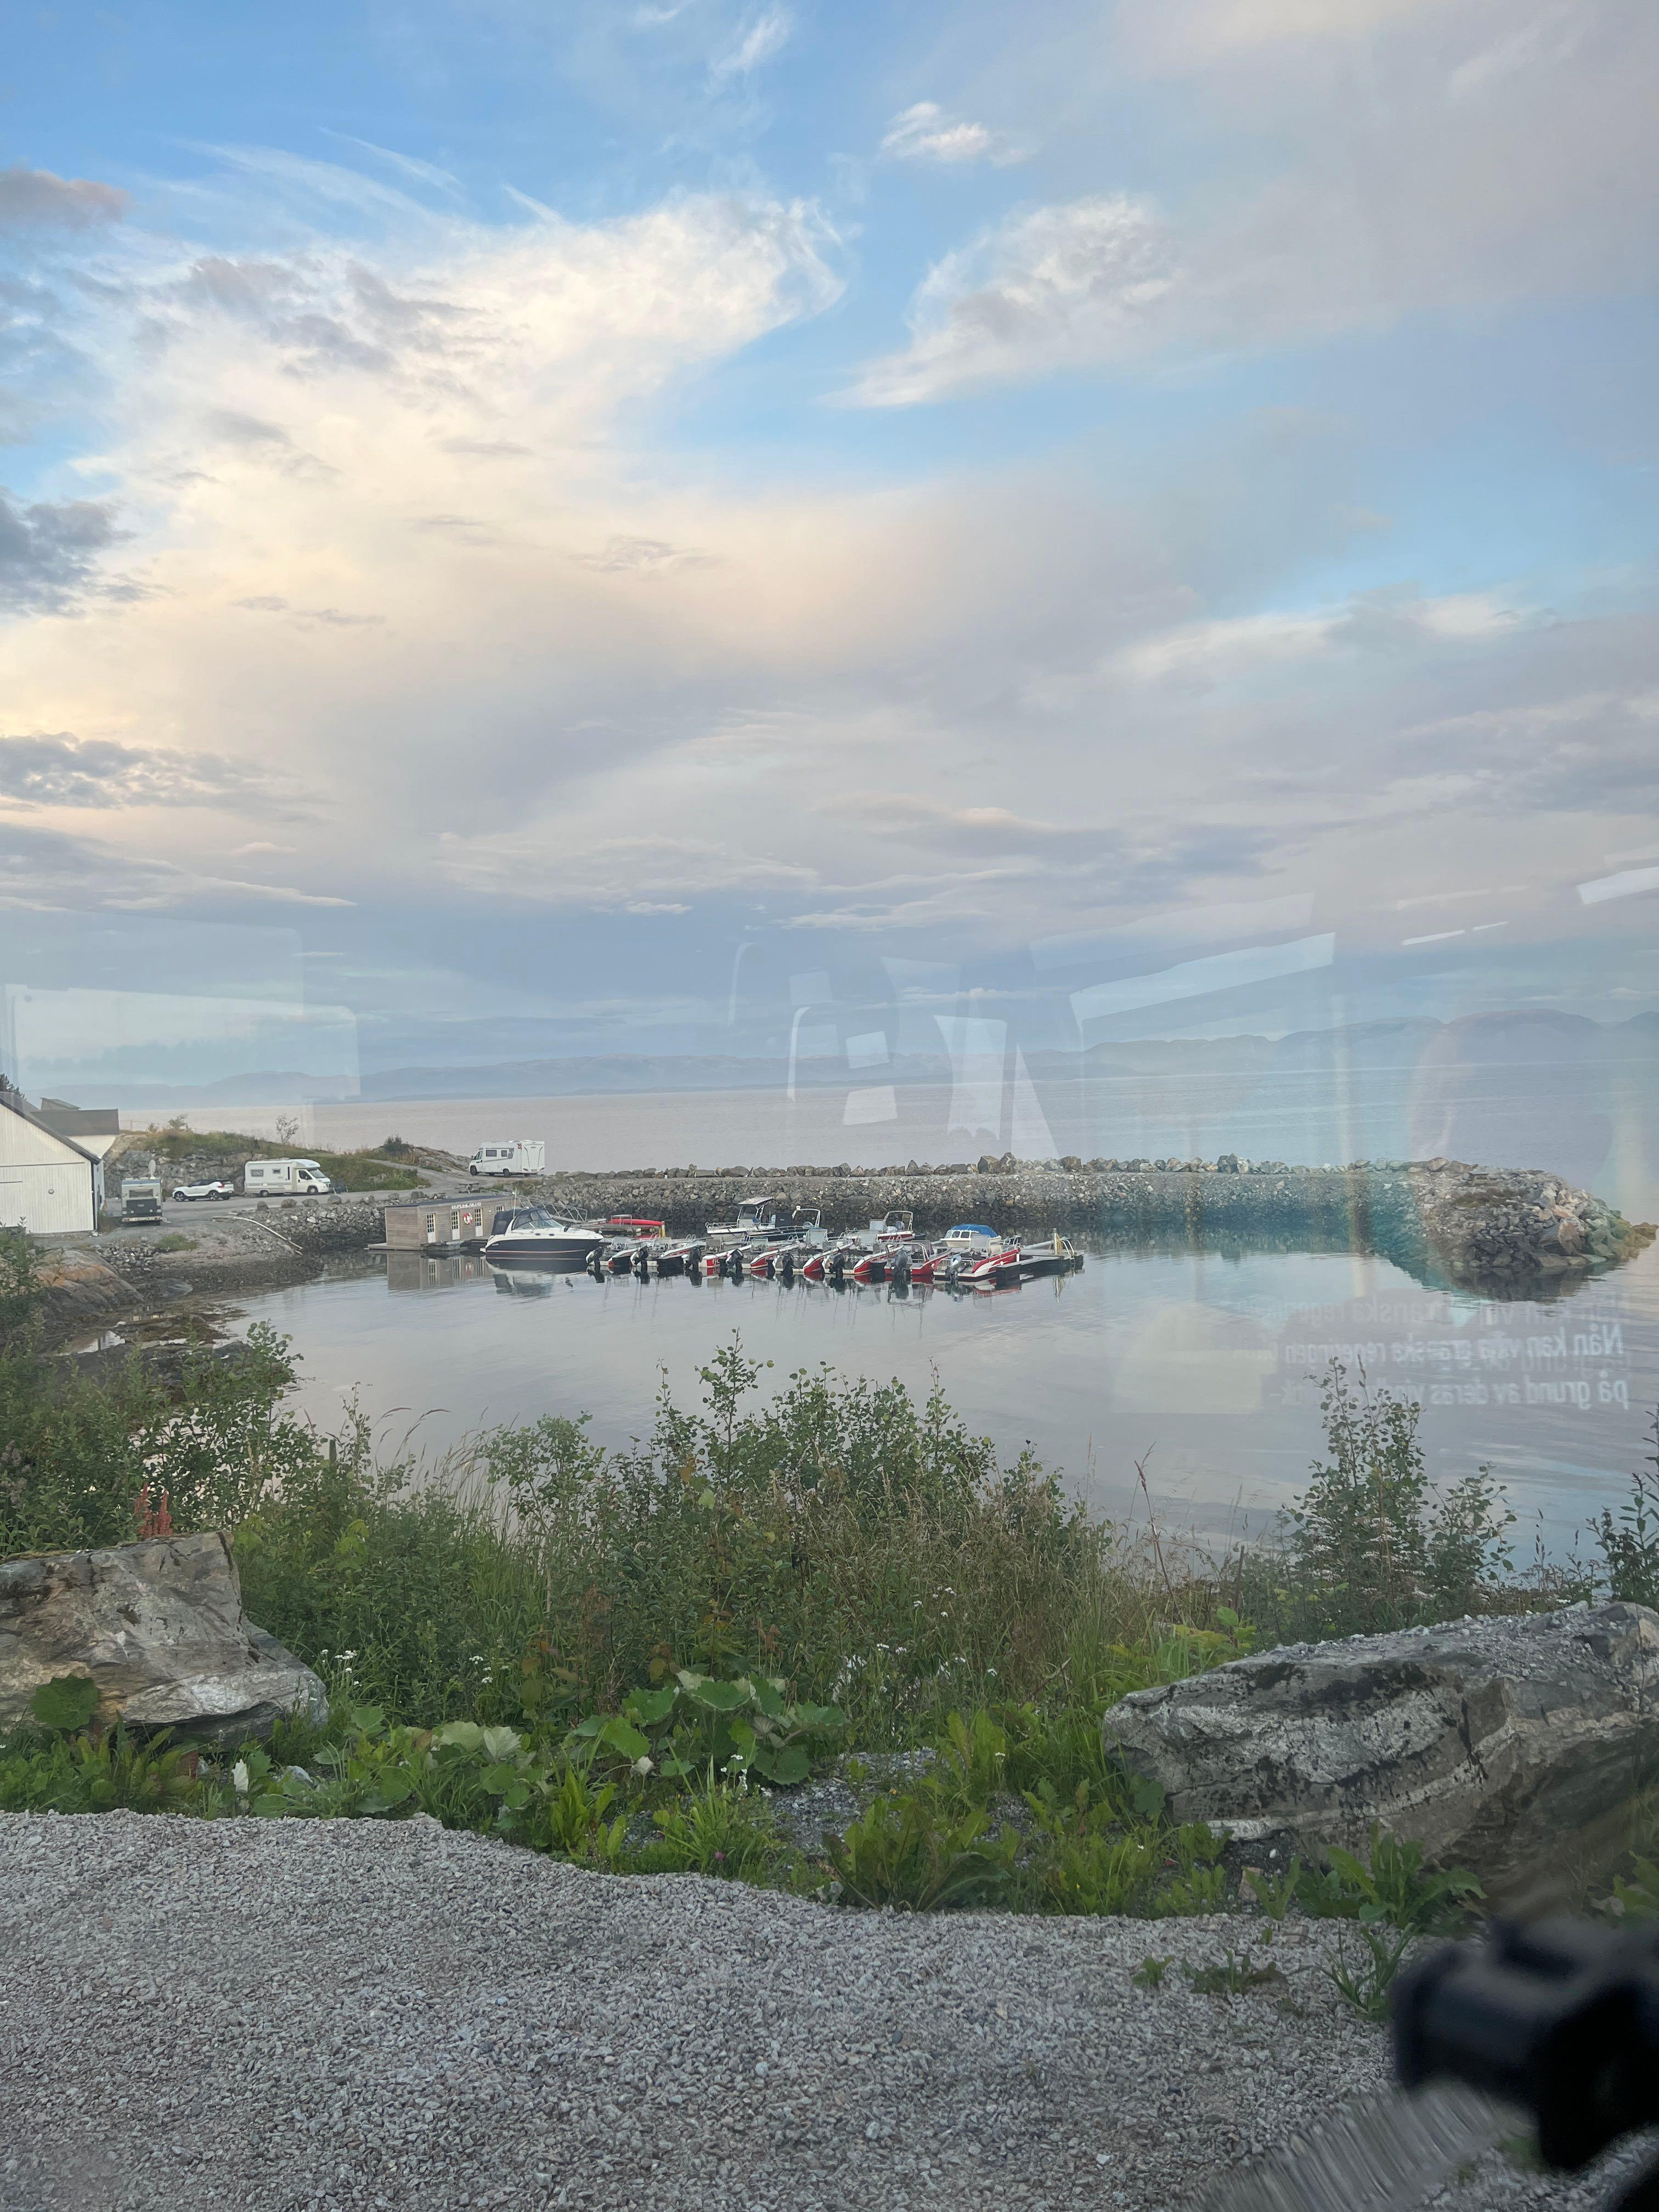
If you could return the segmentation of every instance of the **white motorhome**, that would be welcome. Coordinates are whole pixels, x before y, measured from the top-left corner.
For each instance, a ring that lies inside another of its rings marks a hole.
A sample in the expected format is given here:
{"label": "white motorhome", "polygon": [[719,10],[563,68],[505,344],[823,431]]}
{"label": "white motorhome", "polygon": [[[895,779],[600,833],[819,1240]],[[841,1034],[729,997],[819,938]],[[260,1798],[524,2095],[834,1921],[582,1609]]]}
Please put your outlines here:
{"label": "white motorhome", "polygon": [[478,1146],[469,1164],[469,1172],[475,1175],[539,1175],[545,1171],[545,1143],[542,1140],[519,1139],[500,1141]]}
{"label": "white motorhome", "polygon": [[326,1194],[333,1188],[330,1179],[315,1159],[291,1158],[249,1160],[244,1170],[244,1192],[249,1195],[292,1195]]}

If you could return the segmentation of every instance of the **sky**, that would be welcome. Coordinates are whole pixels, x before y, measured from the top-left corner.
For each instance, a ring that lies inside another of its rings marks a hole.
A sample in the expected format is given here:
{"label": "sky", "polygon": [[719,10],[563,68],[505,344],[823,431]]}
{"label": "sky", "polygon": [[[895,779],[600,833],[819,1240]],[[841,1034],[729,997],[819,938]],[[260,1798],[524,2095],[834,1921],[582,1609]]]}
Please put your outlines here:
{"label": "sky", "polygon": [[1659,15],[1646,0],[1069,0],[883,8],[807,0],[294,0],[280,11],[174,0],[106,9],[24,3],[0,51],[0,982],[61,1057],[119,1028],[131,1073],[280,1002],[287,1054],[379,1067],[550,1053],[766,1053],[869,1034],[883,1003],[1012,1021],[1032,1048],[1412,1014],[1569,1011],[1610,1024],[1659,1009],[1659,658],[1654,619]]}

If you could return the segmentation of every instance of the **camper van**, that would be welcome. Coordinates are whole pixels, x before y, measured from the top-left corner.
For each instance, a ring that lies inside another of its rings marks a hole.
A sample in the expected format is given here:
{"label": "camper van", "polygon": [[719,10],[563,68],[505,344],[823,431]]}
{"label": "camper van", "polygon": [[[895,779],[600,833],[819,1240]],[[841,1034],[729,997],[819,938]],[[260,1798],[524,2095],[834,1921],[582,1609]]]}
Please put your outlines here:
{"label": "camper van", "polygon": [[273,1195],[286,1196],[326,1194],[333,1188],[330,1179],[314,1159],[293,1158],[249,1160],[244,1170],[244,1192],[248,1195]]}
{"label": "camper van", "polygon": [[121,1184],[121,1219],[129,1222],[162,1221],[162,1187],[158,1178],[125,1178]]}
{"label": "camper van", "polygon": [[501,1141],[479,1146],[469,1163],[469,1172],[475,1175],[539,1175],[545,1171],[545,1143],[542,1140],[519,1139]]}

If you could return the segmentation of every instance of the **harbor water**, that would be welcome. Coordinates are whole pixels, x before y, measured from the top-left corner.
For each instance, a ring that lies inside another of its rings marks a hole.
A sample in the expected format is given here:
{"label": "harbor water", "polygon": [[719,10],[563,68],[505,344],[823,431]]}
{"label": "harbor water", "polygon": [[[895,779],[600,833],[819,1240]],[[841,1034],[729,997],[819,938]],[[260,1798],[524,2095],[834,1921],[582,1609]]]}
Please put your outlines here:
{"label": "harbor water", "polygon": [[991,1294],[622,1278],[595,1280],[579,1270],[493,1269],[477,1255],[389,1254],[337,1267],[321,1280],[248,1298],[236,1327],[264,1320],[290,1338],[301,1362],[298,1404],[323,1427],[334,1428],[355,1399],[386,1447],[440,1455],[489,1425],[588,1413],[597,1437],[613,1447],[646,1432],[659,1389],[694,1403],[699,1368],[735,1331],[775,1391],[796,1370],[827,1363],[849,1376],[900,1381],[923,1397],[936,1376],[956,1411],[1012,1456],[1027,1443],[1097,1511],[1118,1519],[1146,1515],[1149,1497],[1165,1524],[1213,1539],[1261,1527],[1300,1489],[1320,1449],[1319,1382],[1331,1358],[1421,1403],[1421,1434],[1432,1474],[1446,1482],[1486,1463],[1506,1486],[1522,1552],[1539,1534],[1557,1551],[1603,1510],[1623,1504],[1659,1389],[1659,1245],[1559,1300],[1501,1302],[1429,1289],[1376,1256],[1267,1252],[1234,1255],[1117,1246],[1093,1250],[1082,1273]]}

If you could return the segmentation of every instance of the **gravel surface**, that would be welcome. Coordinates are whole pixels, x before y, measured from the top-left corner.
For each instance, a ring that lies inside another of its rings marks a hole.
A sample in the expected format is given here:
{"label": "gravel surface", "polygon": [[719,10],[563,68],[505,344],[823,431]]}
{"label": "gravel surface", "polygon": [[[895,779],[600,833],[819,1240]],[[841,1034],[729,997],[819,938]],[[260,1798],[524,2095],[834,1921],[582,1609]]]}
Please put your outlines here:
{"label": "gravel surface", "polygon": [[[197,1821],[114,1814],[94,1819],[0,1814],[0,2203],[9,2212],[70,2207],[299,2212],[299,2208],[623,2206],[734,2212],[902,2212],[908,2207],[1176,2208],[1207,2193],[1226,2171],[1383,2080],[1383,2038],[1335,2000],[1323,1971],[1339,1936],[1332,1925],[1222,1918],[1170,1923],[856,1914],[693,1877],[615,1879],[586,1873],[433,1823]],[[1443,2201],[1461,2212],[1595,2197],[1518,2174],[1495,2156]],[[1285,1979],[1238,1998],[1195,1995],[1177,1970],[1245,1947],[1277,1960]],[[1131,1976],[1150,1953],[1175,1961],[1158,1990],[1136,1989]]]}

